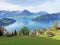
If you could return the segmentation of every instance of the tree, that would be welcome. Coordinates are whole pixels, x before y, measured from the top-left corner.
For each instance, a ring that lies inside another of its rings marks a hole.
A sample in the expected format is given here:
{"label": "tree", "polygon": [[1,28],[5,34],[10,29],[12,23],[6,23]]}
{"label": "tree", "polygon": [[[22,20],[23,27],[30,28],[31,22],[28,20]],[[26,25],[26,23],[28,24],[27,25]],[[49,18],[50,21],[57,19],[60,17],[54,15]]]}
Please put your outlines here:
{"label": "tree", "polygon": [[0,26],[0,36],[2,36],[3,35],[4,27]]}
{"label": "tree", "polygon": [[56,22],[54,22],[53,27],[52,26],[53,30],[57,30],[58,26],[58,23]]}
{"label": "tree", "polygon": [[14,36],[14,33],[12,31],[12,36]]}
{"label": "tree", "polygon": [[17,36],[17,32],[16,29],[14,33],[15,35],[16,36]]}
{"label": "tree", "polygon": [[29,35],[29,32],[27,27],[25,26],[20,30],[20,34],[25,35]]}

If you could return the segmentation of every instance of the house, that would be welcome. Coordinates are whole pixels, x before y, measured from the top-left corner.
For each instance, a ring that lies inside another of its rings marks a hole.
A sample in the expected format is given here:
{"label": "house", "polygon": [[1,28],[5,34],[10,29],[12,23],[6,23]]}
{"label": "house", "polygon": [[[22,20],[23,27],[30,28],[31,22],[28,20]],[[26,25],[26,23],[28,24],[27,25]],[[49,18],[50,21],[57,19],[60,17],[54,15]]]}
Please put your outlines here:
{"label": "house", "polygon": [[38,36],[43,33],[43,30],[41,29],[33,29],[35,30],[31,30],[29,33],[30,37],[32,35]]}

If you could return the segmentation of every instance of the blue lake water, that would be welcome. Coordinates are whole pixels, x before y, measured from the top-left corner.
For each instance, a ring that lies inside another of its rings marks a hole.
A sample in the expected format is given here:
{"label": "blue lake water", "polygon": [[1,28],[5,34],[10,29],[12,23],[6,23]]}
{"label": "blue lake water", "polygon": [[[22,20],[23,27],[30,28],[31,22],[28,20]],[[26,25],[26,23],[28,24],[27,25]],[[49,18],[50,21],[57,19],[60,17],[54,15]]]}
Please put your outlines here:
{"label": "blue lake water", "polygon": [[18,30],[19,31],[23,26],[27,26],[29,30],[32,30],[38,28],[48,28],[52,26],[54,22],[57,22],[59,27],[60,25],[60,21],[56,21],[44,22],[38,21],[34,21],[30,18],[15,18],[16,22],[10,25],[6,26],[5,25],[6,30],[12,32],[10,31]]}

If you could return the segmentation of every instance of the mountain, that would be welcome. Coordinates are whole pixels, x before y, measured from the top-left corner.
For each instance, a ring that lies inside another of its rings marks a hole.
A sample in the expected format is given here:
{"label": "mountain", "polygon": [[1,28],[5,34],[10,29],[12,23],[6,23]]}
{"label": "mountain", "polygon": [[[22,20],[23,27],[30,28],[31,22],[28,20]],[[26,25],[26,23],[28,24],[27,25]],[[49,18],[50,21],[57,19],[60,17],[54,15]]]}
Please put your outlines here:
{"label": "mountain", "polygon": [[34,14],[27,10],[25,10],[20,14],[24,15],[28,15],[27,16],[31,15],[35,15]]}
{"label": "mountain", "polygon": [[56,13],[52,14],[48,14],[40,16],[38,16],[32,20],[37,21],[49,21],[60,20],[60,13]]}
{"label": "mountain", "polygon": [[18,11],[12,11],[0,10],[0,18],[3,17],[1,18],[8,17],[20,16],[20,12]]}
{"label": "mountain", "polygon": [[13,22],[17,22],[13,19],[7,18],[1,18],[0,21],[0,26],[5,26],[15,23]]}
{"label": "mountain", "polygon": [[15,17],[19,16],[17,17],[22,16],[29,16],[34,15],[34,14],[27,10],[21,11],[23,12],[17,11],[12,11],[0,10],[0,17],[4,18],[5,17]]}
{"label": "mountain", "polygon": [[27,10],[21,11],[12,11],[0,10],[0,18],[3,17],[1,18],[13,17],[24,17],[22,18],[30,17],[34,17],[44,15],[49,14],[47,12],[43,11],[38,12],[34,13],[31,12]]}
{"label": "mountain", "polygon": [[48,14],[48,13],[44,11],[40,11],[40,12],[35,13],[35,15],[40,15],[40,16]]}

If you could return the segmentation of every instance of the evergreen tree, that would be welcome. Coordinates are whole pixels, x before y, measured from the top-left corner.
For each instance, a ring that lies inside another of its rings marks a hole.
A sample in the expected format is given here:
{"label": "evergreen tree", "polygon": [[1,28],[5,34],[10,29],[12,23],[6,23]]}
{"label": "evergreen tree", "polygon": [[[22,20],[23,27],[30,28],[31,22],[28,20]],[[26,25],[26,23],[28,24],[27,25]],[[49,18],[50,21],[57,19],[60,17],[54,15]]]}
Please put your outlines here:
{"label": "evergreen tree", "polygon": [[12,36],[14,36],[14,33],[12,31]]}
{"label": "evergreen tree", "polygon": [[15,35],[16,36],[17,36],[17,32],[16,29],[14,33]]}

